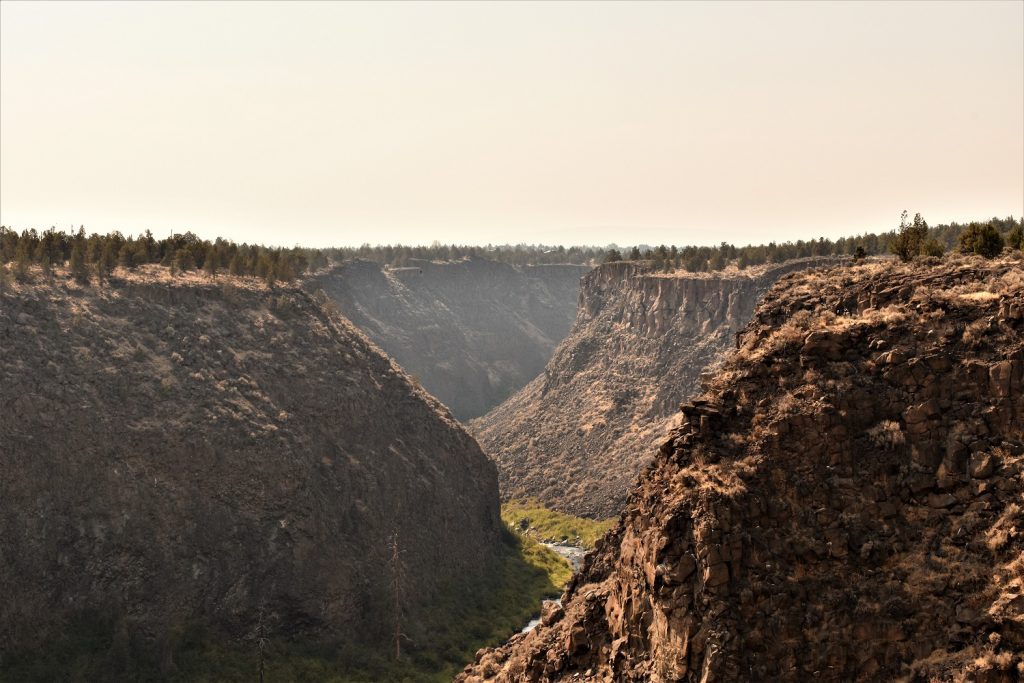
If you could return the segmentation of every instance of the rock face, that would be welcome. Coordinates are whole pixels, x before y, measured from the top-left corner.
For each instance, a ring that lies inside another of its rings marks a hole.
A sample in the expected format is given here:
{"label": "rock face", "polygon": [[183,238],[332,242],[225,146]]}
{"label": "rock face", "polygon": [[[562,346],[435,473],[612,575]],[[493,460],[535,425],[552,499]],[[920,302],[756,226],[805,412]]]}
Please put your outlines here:
{"label": "rock face", "polygon": [[185,622],[200,622],[236,638],[252,632],[261,611],[274,636],[319,637],[376,644],[393,599],[387,543],[396,533],[401,550],[402,603],[412,622],[446,584],[477,579],[498,547],[500,523],[495,468],[452,417],[344,319],[298,288],[269,291],[259,286],[136,277],[102,289],[61,285],[25,286],[0,298],[0,590],[0,647],[42,638],[76,610],[110,609],[157,642]]}
{"label": "rock face", "polygon": [[535,498],[556,509],[580,516],[613,517],[622,509],[629,486],[650,457],[651,447],[672,423],[679,401],[694,394],[702,373],[735,343],[735,333],[749,322],[757,300],[780,276],[819,265],[836,263],[836,259],[803,259],[752,271],[721,275],[651,273],[644,265],[628,262],[605,264],[588,274],[582,282],[577,319],[568,337],[559,346],[542,375],[490,413],[470,424],[484,448],[498,463],[502,495],[506,498]]}
{"label": "rock face", "polygon": [[529,634],[516,636],[500,649],[482,651],[460,680],[745,681],[940,681],[1017,681],[1024,673],[1024,260],[993,262],[969,260],[914,266],[875,264],[786,277],[772,290],[743,335],[742,349],[732,353],[698,399],[681,406],[685,422],[668,433],[651,467],[641,476],[617,527],[598,544],[563,595],[563,608]]}
{"label": "rock face", "polygon": [[367,261],[351,261],[309,281],[309,288],[320,288],[335,301],[341,312],[451,410],[458,419],[465,420],[487,412],[540,373],[557,344],[567,335],[575,315],[580,279],[590,267],[570,265],[513,266],[484,259],[470,258],[459,261],[439,263],[415,260],[406,268],[388,269]]}

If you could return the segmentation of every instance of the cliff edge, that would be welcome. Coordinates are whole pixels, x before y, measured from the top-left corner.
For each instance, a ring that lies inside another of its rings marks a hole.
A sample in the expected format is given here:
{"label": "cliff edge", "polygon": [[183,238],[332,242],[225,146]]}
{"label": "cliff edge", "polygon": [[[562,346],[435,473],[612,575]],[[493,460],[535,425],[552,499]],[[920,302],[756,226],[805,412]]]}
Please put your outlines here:
{"label": "cliff edge", "polygon": [[744,681],[782,680],[869,681],[1016,681],[1024,674],[1024,261],[1018,256],[995,261],[958,257],[936,264],[872,264],[787,276],[768,294],[743,332],[740,349],[731,354],[697,399],[682,405],[683,424],[670,430],[628,501],[617,528],[600,541],[564,594],[562,608],[550,602],[539,627],[496,650],[483,650],[459,680]]}

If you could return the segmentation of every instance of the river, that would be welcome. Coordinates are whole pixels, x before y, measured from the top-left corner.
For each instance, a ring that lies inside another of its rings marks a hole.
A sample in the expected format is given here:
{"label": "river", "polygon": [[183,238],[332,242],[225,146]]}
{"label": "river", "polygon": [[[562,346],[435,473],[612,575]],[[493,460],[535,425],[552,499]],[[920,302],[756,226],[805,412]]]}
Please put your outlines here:
{"label": "river", "polygon": [[[585,549],[572,546],[544,542],[543,545],[552,550],[567,560],[571,566],[574,573],[580,569],[582,565]],[[532,630],[540,623],[540,615],[532,620],[522,629],[523,634]],[[560,598],[553,601],[560,603]]]}

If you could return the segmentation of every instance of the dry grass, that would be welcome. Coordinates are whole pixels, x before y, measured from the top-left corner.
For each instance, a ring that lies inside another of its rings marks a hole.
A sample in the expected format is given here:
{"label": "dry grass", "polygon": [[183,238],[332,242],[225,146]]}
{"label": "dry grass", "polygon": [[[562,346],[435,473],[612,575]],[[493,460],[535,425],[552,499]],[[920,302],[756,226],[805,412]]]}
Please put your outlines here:
{"label": "dry grass", "polygon": [[1007,545],[1011,540],[1016,538],[1022,533],[1018,526],[1024,521],[1021,506],[1016,503],[1011,503],[1004,510],[996,522],[986,533],[986,544],[990,550],[996,551]]}
{"label": "dry grass", "polygon": [[898,422],[890,420],[884,420],[868,430],[868,436],[875,445],[880,448],[891,449],[904,444],[906,440],[905,436]]}

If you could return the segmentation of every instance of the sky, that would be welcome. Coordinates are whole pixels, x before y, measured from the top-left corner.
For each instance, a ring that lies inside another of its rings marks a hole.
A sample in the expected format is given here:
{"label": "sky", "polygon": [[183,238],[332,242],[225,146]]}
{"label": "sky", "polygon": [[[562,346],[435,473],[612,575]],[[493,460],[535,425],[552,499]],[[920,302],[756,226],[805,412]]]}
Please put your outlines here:
{"label": "sky", "polygon": [[11,2],[0,2],[0,223],[16,229],[85,226],[88,231],[183,232],[273,245],[336,246],[371,243],[715,244],[794,240],[893,229],[903,208],[934,223],[1024,214],[1024,2],[536,3]]}

